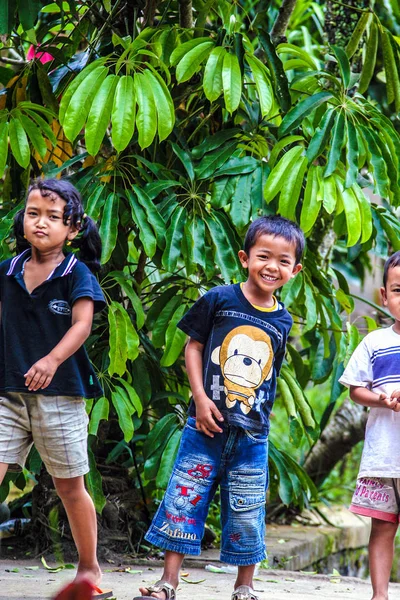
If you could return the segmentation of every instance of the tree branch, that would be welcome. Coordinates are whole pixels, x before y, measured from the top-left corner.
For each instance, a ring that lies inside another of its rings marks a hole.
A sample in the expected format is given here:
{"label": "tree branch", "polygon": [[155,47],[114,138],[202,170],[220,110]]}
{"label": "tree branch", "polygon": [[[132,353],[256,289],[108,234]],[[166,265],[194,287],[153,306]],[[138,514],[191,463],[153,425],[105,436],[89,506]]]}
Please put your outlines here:
{"label": "tree branch", "polygon": [[368,413],[364,407],[346,399],[340,408],[331,420],[323,432],[321,437],[312,449],[303,466],[305,470],[316,485],[320,486],[338,462],[360,441],[364,439],[365,429]]}
{"label": "tree branch", "polygon": [[192,9],[192,0],[179,0],[179,14],[180,26],[183,28],[193,28]]}
{"label": "tree branch", "polygon": [[272,28],[271,33],[271,40],[275,46],[279,44],[287,41],[285,35],[288,24],[291,16],[296,4],[296,0],[283,0],[276,20]]}
{"label": "tree branch", "polygon": [[7,64],[21,66],[27,64],[27,61],[22,60],[14,59],[7,57],[0,56],[0,62]]}

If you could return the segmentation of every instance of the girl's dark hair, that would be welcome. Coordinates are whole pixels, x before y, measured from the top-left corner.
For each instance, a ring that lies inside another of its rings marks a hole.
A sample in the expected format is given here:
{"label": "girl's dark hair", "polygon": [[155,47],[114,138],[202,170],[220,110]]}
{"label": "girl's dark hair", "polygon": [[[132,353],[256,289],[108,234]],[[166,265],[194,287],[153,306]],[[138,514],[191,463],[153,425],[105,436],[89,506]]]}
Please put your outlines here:
{"label": "girl's dark hair", "polygon": [[[87,265],[92,272],[100,271],[100,260],[102,248],[101,239],[95,222],[91,218],[84,214],[84,210],[79,192],[69,181],[61,179],[50,179],[44,180],[38,179],[32,183],[28,190],[26,200],[32,191],[38,190],[43,197],[48,197],[54,200],[56,195],[66,202],[64,209],[63,221],[65,225],[69,224],[78,229],[80,233],[71,241],[71,246],[79,249],[79,259]],[[23,221],[24,217],[25,207],[17,212],[14,218],[14,230],[16,241],[17,252],[19,253],[28,248],[29,244],[24,237]]]}

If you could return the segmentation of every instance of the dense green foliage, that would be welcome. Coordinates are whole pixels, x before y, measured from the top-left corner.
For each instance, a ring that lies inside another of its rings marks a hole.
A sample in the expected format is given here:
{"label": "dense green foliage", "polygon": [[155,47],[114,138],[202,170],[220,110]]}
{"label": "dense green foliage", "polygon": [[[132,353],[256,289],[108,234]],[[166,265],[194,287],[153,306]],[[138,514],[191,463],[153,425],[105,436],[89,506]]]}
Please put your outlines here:
{"label": "dense green foliage", "polygon": [[[343,389],[336,383],[344,362],[359,341],[359,331],[351,318],[354,302],[347,280],[352,276],[363,279],[371,250],[384,257],[390,249],[400,249],[400,227],[395,212],[400,202],[399,185],[400,140],[393,115],[400,109],[399,11],[396,2],[388,2],[384,15],[372,10],[360,11],[358,23],[346,45],[327,45],[324,35],[324,2],[298,0],[286,31],[287,41],[274,47],[269,34],[280,2],[266,9],[253,2],[195,1],[193,7],[194,27],[180,27],[177,3],[160,2],[153,15],[118,0],[13,3],[0,0],[0,32],[2,36],[0,81],[0,173],[3,178],[0,233],[2,259],[13,253],[12,219],[31,176],[69,176],[82,193],[88,214],[98,220],[103,242],[103,273],[100,279],[109,303],[109,311],[96,319],[88,347],[105,391],[104,398],[89,403],[91,447],[100,467],[103,461],[132,465],[134,456],[147,494],[166,485],[178,444],[189,393],[182,356],[185,337],[175,325],[199,294],[217,283],[243,280],[237,253],[249,220],[263,213],[278,213],[298,221],[308,236],[304,270],[282,290],[281,297],[294,316],[295,324],[278,390],[288,417],[287,435],[294,446],[314,444],[328,420]],[[296,461],[276,443],[271,445],[271,496],[301,507],[316,497],[318,491]],[[325,381],[321,423],[317,423],[303,389]],[[99,475],[93,459],[88,484],[100,511],[104,503]],[[36,59],[25,59],[30,44],[36,45]],[[371,318],[365,318],[368,329],[377,326]],[[43,65],[42,52],[52,55]],[[23,487],[26,473],[16,481]],[[378,204],[371,193],[383,198]]]}

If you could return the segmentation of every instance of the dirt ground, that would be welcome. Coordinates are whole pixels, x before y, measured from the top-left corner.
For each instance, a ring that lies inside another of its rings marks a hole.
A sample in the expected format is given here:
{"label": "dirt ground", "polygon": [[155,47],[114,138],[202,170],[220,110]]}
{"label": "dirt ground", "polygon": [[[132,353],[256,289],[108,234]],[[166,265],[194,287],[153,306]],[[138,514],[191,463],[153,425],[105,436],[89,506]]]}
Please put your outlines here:
{"label": "dirt ground", "polygon": [[[370,583],[354,578],[334,578],[322,575],[310,575],[286,571],[259,571],[255,584],[261,600],[281,600],[291,598],[291,600],[304,600],[310,598],[337,600],[368,600],[371,596]],[[57,573],[49,573],[39,561],[20,561],[0,560],[0,600],[50,600],[62,586],[73,578],[74,570],[64,570]],[[177,600],[230,600],[235,578],[235,574],[223,574],[209,572],[203,569],[188,569],[183,574],[177,593]],[[156,581],[161,573],[161,568],[143,565],[124,567],[107,564],[103,566],[103,589],[113,589],[116,600],[131,600],[137,593],[139,585]],[[400,584],[391,584],[391,600],[400,599]]]}

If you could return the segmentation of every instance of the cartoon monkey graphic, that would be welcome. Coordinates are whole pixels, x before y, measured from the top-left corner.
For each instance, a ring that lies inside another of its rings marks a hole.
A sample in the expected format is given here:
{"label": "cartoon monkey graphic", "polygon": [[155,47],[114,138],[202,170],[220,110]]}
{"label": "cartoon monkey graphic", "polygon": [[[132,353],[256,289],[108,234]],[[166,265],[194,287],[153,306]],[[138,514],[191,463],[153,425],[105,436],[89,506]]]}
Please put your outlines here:
{"label": "cartoon monkey graphic", "polygon": [[256,397],[256,390],[264,381],[272,376],[273,351],[270,337],[261,329],[250,326],[240,326],[229,332],[220,346],[214,349],[211,359],[215,364],[219,364],[224,378],[224,389],[226,396],[226,404],[229,409],[236,405],[236,401],[240,402],[240,408],[244,414],[248,414],[253,407]]}

